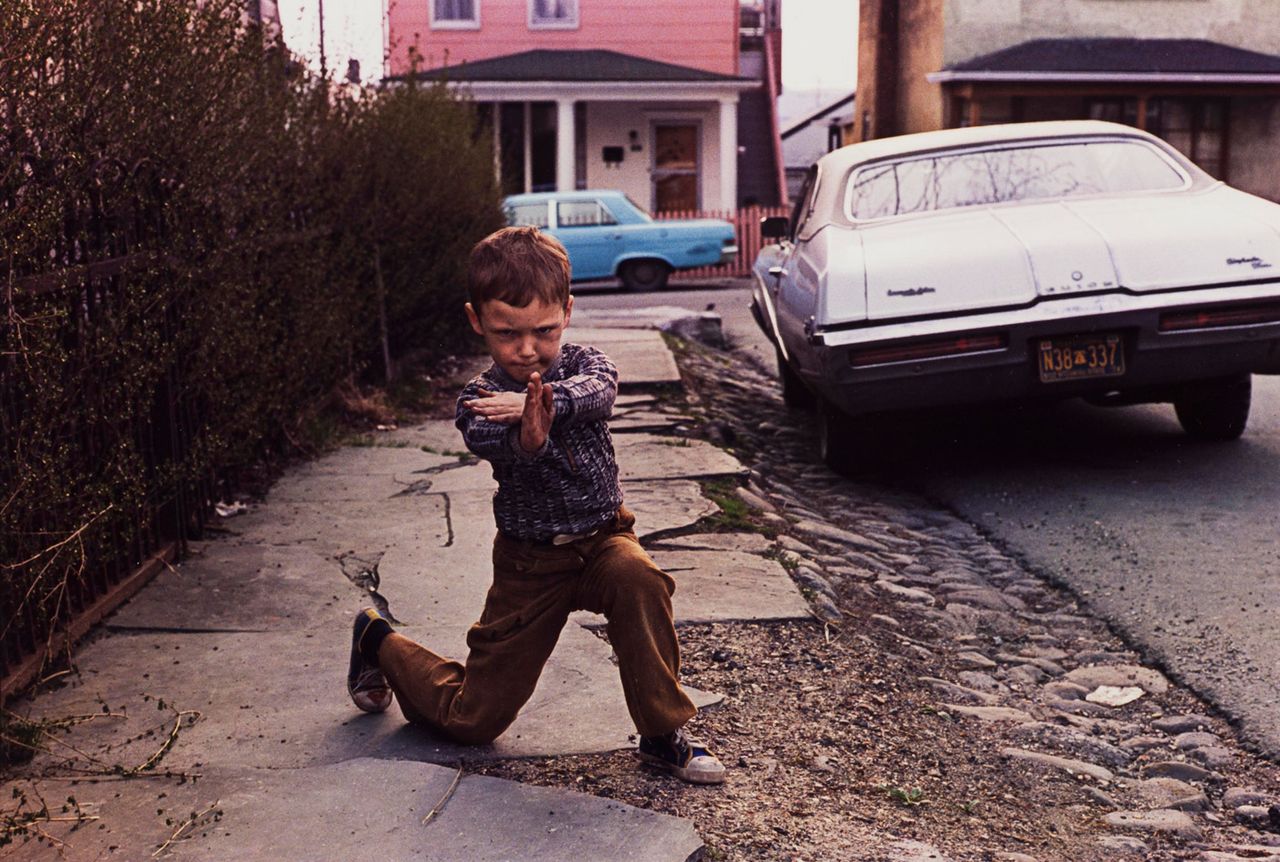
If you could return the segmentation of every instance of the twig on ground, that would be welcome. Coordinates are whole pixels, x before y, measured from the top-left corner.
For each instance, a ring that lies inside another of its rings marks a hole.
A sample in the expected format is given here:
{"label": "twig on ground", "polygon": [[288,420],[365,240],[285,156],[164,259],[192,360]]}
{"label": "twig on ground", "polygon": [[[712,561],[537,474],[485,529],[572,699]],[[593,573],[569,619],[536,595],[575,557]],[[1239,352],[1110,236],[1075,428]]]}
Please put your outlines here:
{"label": "twig on ground", "polygon": [[454,793],[464,774],[464,764],[460,763],[457,768],[457,771],[450,785],[440,799],[424,817],[421,822],[424,826],[441,812]]}
{"label": "twig on ground", "polygon": [[167,839],[151,854],[152,858],[156,858],[180,838],[183,832],[216,809],[221,800],[216,800],[199,813],[194,813],[177,827],[168,839]]}

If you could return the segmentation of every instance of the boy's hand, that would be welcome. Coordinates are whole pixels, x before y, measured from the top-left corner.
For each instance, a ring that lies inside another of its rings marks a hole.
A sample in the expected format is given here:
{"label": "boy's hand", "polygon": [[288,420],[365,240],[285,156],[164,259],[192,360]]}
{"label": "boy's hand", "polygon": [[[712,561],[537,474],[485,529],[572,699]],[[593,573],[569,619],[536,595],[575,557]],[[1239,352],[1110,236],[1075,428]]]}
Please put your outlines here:
{"label": "boy's hand", "polygon": [[533,453],[541,449],[546,440],[552,425],[555,413],[552,389],[550,385],[542,383],[540,374],[535,373],[530,376],[524,401],[522,414],[519,420],[521,425],[519,444],[526,452]]}
{"label": "boy's hand", "polygon": [[501,424],[513,424],[520,422],[525,408],[526,397],[523,393],[513,392],[492,392],[481,389],[479,393],[481,397],[464,403],[466,408],[488,420]]}

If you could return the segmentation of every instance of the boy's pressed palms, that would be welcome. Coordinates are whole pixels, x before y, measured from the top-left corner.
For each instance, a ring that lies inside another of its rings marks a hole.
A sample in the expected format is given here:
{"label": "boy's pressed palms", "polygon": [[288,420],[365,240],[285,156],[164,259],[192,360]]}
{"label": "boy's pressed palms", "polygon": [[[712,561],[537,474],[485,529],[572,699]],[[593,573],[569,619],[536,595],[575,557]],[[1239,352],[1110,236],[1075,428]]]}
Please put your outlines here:
{"label": "boy's pressed palms", "polygon": [[527,387],[523,410],[520,420],[520,446],[527,452],[535,452],[543,446],[553,423],[555,411],[551,386],[542,382],[540,374],[535,372],[530,377]]}

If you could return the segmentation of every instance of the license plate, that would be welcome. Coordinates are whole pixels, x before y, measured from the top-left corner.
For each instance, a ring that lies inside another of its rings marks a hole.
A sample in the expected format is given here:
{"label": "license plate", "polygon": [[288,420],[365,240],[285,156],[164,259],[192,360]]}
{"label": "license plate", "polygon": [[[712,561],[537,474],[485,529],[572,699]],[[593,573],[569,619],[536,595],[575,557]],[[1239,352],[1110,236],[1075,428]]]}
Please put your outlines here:
{"label": "license plate", "polygon": [[1047,383],[1101,377],[1123,376],[1125,370],[1122,337],[1118,334],[1104,334],[1043,339],[1039,343],[1038,358],[1039,380]]}

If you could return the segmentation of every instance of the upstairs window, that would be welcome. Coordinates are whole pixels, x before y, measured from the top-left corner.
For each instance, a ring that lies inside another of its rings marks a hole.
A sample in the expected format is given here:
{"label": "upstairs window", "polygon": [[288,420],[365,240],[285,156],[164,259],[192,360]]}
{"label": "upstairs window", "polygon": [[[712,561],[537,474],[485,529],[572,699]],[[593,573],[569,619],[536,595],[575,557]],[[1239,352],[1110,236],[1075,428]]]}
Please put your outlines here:
{"label": "upstairs window", "polygon": [[431,27],[439,29],[455,28],[460,29],[471,29],[479,27],[479,6],[480,0],[430,0],[431,18]]}
{"label": "upstairs window", "polygon": [[578,27],[578,0],[529,0],[529,25],[531,29],[570,29]]}

